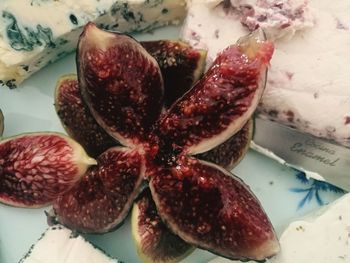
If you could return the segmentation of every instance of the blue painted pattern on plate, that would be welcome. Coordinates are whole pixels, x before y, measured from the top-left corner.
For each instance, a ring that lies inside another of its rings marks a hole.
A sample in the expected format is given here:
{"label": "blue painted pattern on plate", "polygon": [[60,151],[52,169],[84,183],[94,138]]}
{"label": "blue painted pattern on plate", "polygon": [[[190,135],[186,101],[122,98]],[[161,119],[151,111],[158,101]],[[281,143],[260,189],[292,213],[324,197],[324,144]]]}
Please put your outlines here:
{"label": "blue painted pattern on plate", "polygon": [[297,193],[302,195],[302,198],[298,204],[298,209],[303,208],[306,204],[311,202],[311,200],[315,199],[318,205],[322,206],[328,203],[324,201],[322,196],[322,192],[331,192],[344,195],[345,191],[335,186],[323,181],[319,181],[314,179],[308,179],[305,173],[301,171],[296,170],[295,175],[298,180],[303,184],[297,187],[293,187],[289,189],[292,192]]}

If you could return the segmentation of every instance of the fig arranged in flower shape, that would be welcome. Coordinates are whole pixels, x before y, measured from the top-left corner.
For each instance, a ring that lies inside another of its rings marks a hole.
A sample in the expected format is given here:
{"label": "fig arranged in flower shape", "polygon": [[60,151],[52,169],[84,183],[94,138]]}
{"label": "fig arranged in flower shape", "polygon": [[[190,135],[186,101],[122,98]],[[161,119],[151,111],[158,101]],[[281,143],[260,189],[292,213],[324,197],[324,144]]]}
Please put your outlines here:
{"label": "fig arranged in flower shape", "polygon": [[159,216],[154,202],[151,195],[149,188],[146,188],[139,196],[134,204],[132,212],[132,230],[138,253],[144,262],[164,263],[177,262],[185,257],[192,252],[193,247],[168,230],[168,229]]}
{"label": "fig arranged in flower shape", "polygon": [[223,51],[216,59],[203,78],[183,97],[174,104],[158,124],[158,134],[165,145],[171,143],[170,150],[175,151],[180,148],[188,154],[197,154],[205,152],[225,141],[238,132],[244,125],[253,113],[257,106],[264,90],[266,80],[267,66],[274,47],[256,39],[264,39],[264,32],[255,30],[254,34],[240,40],[236,46],[232,46]]}
{"label": "fig arranged in flower shape", "polygon": [[164,105],[168,108],[173,104],[175,100],[179,98],[189,90],[198,79],[202,76],[205,66],[206,51],[199,49],[194,49],[184,42],[178,41],[164,40],[162,41],[149,41],[141,42],[141,44],[157,61],[160,67],[163,76],[165,92],[164,93]]}
{"label": "fig arranged in flower shape", "polygon": [[83,148],[69,137],[56,133],[29,133],[6,139],[0,142],[0,202],[14,206],[25,207],[39,207],[44,206],[50,203],[60,194],[70,189],[81,177],[85,172],[89,166],[95,164],[95,160],[87,156]]}
{"label": "fig arranged in flower shape", "polygon": [[118,145],[118,142],[99,126],[91,114],[88,108],[82,100],[78,83],[75,73],[70,75],[65,75],[58,80],[55,93],[55,108],[63,126],[68,134],[82,145],[84,148],[91,156],[96,157],[111,147]]}
{"label": "fig arranged in flower shape", "polygon": [[[110,136],[109,136],[103,128],[99,126],[82,98],[76,75],[70,74],[60,78],[56,86],[55,97],[55,105],[56,111],[67,133],[73,138],[80,143],[91,156],[96,157],[109,148],[119,143]],[[206,51],[195,49],[180,41],[160,40],[158,41],[151,41],[141,42],[142,46],[157,60],[161,70],[164,82],[164,93],[165,95],[164,102],[166,108],[186,93],[199,78],[202,74],[205,66],[205,61]],[[247,124],[242,130],[223,143],[209,151],[200,155],[198,158],[213,162],[230,170],[242,159],[249,147],[253,131],[253,125]]]}
{"label": "fig arranged in flower shape", "polygon": [[160,115],[163,103],[163,81],[160,69],[156,61],[138,42],[134,41],[128,36],[120,34],[116,36],[107,32],[97,29],[92,23],[88,23],[81,36],[78,46],[77,68],[82,95],[96,121],[113,137],[120,141],[124,145],[129,146],[133,146],[145,141],[153,125]]}
{"label": "fig arranged in flower shape", "polygon": [[[91,156],[96,157],[109,148],[118,144],[118,142],[106,133],[106,131],[99,126],[81,97],[81,92],[78,83],[77,77],[74,73],[61,77],[57,82],[55,94],[55,105],[56,111],[67,133],[73,138],[80,143]],[[160,66],[164,82],[165,106],[171,105],[173,101],[180,97],[191,88],[203,73],[205,62],[206,53],[204,50],[194,49],[188,45],[179,41],[161,40],[159,41],[151,41],[141,42],[142,46],[155,58]]]}
{"label": "fig arranged in flower shape", "polygon": [[[88,106],[95,120],[110,134],[126,147],[126,152],[136,152],[140,162],[114,160],[107,159],[115,173],[104,173],[97,168],[96,174],[103,173],[105,178],[90,176],[91,180],[88,185],[90,196],[96,196],[99,202],[94,202],[90,205],[85,196],[84,187],[63,195],[54,206],[59,220],[76,229],[100,232],[108,231],[124,219],[127,213],[116,213],[116,206],[121,212],[130,209],[131,201],[138,190],[138,183],[133,183],[126,191],[121,183],[128,173],[124,169],[118,170],[119,165],[126,166],[128,162],[135,179],[147,178],[150,183],[150,189],[160,217],[174,233],[182,239],[195,245],[230,258],[261,260],[276,253],[279,247],[272,225],[257,199],[243,182],[216,165],[201,161],[188,155],[198,154],[213,149],[241,130],[251,117],[263,92],[268,64],[273,52],[273,45],[261,38],[260,31],[250,36],[220,53],[212,66],[200,81],[172,105],[168,111],[161,115],[163,87],[161,72],[155,60],[134,40],[127,36],[100,30],[92,24],[88,24],[80,39],[78,47],[78,78],[84,101]],[[113,195],[114,208],[108,196],[110,191]],[[85,220],[90,222],[86,228]],[[198,220],[197,224],[189,220]],[[78,210],[83,207],[84,212]]]}
{"label": "fig arranged in flower shape", "polygon": [[0,108],[0,138],[3,134],[4,128],[4,117],[2,112]]}
{"label": "fig arranged in flower shape", "polygon": [[53,206],[54,210],[58,215],[57,219],[62,223],[82,232],[86,232],[101,233],[109,231],[121,224],[124,219],[127,215],[134,199],[137,195],[144,175],[144,163],[142,155],[135,150],[131,150],[125,147],[114,147],[101,154],[97,160],[99,165],[91,167],[87,173],[78,184],[77,184],[68,192],[58,197]]}
{"label": "fig arranged in flower shape", "polygon": [[271,255],[278,252],[277,240],[269,222],[260,204],[246,185],[238,178],[216,165],[195,159],[184,157],[178,160],[176,167],[166,168],[160,171],[151,178],[150,185],[152,195],[159,213],[173,232],[189,243],[229,258],[242,259],[253,259],[262,260]]}
{"label": "fig arranged in flower shape", "polygon": [[196,157],[202,160],[209,161],[222,167],[229,171],[233,169],[243,158],[248,151],[253,136],[254,124],[251,118],[243,127],[243,128],[234,135],[224,142],[220,144],[214,148],[206,152],[196,155]]}

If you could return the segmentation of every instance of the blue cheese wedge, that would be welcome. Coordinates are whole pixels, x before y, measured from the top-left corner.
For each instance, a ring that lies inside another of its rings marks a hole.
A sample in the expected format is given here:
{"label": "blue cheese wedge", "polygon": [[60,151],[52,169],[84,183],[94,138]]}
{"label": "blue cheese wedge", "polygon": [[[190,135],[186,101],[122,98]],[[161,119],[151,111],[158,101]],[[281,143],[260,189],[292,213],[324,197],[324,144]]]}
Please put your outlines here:
{"label": "blue cheese wedge", "polygon": [[86,0],[82,1],[66,0],[0,0],[0,83],[11,88],[16,86],[29,76],[49,63],[55,61],[75,49],[82,27],[91,20],[103,28],[123,32],[145,32],[161,26],[180,23],[186,14],[186,0],[175,1],[171,0]]}
{"label": "blue cheese wedge", "polygon": [[[280,253],[266,262],[272,263],[308,263],[312,262],[323,263],[339,263],[350,262],[350,194],[346,194],[332,204],[311,215],[303,220],[292,222],[282,234],[280,239],[281,249]],[[231,261],[221,258],[217,258],[209,263],[218,263],[239,262],[241,261]]]}
{"label": "blue cheese wedge", "polygon": [[73,234],[71,230],[59,225],[51,227],[44,233],[40,239],[20,261],[20,263],[96,263],[118,263],[119,261],[108,256],[105,253],[88,242],[81,236]]}

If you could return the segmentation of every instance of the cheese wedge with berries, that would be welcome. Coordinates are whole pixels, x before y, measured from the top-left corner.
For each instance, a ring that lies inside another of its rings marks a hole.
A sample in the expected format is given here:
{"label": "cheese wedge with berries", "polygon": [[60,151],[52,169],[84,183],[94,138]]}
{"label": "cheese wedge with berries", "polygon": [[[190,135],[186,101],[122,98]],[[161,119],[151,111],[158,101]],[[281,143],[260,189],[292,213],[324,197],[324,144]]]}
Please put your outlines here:
{"label": "cheese wedge with berries", "polygon": [[298,0],[290,1],[268,0],[190,0],[188,14],[180,37],[196,47],[208,49],[208,65],[215,58],[217,53],[227,46],[235,42],[238,38],[259,27],[264,29],[268,38],[275,42],[275,52],[271,62],[265,93],[258,110],[260,116],[283,124],[313,135],[335,141],[342,145],[350,147],[350,79],[349,71],[350,67],[350,0]]}

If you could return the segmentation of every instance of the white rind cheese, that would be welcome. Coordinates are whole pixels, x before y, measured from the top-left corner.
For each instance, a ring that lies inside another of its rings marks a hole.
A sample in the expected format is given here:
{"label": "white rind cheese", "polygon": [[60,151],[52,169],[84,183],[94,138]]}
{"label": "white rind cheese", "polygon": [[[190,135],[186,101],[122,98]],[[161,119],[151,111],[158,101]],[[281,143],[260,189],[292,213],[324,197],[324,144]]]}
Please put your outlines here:
{"label": "white rind cheese", "polygon": [[117,263],[121,261],[109,257],[100,250],[101,249],[96,248],[79,235],[74,235],[72,231],[60,225],[49,227],[40,239],[30,250],[27,254],[19,263]]}
{"label": "white rind cheese", "polygon": [[332,204],[302,221],[295,221],[284,231],[280,239],[282,249],[280,253],[270,263],[295,263],[293,262],[304,263],[316,262],[319,263],[341,263],[350,261],[350,194],[347,194]]}
{"label": "white rind cheese", "polygon": [[[266,262],[271,263],[339,263],[350,262],[350,194],[346,194],[332,204],[311,215],[305,219],[291,223],[281,236],[280,240],[281,248],[281,252]],[[209,263],[218,263],[239,262],[241,261],[231,261],[221,258],[217,258]]]}
{"label": "white rind cheese", "polygon": [[82,1],[66,0],[0,0],[0,83],[10,87],[15,87],[25,79],[49,63],[55,61],[75,49],[82,28],[88,21],[93,21],[103,28],[123,32],[142,32],[151,30],[155,28],[169,24],[176,24],[182,21],[186,13],[186,0],[177,1],[171,0],[86,0]]}
{"label": "white rind cheese", "polygon": [[[291,26],[281,29],[281,35],[276,28],[278,15],[273,15],[270,11],[258,10],[259,12],[268,14],[267,19],[257,23],[274,36],[276,49],[271,62],[266,89],[261,104],[258,109],[259,115],[316,136],[333,140],[350,148],[350,77],[349,73],[350,65],[350,1],[346,0],[333,1],[329,0],[299,0],[295,2],[308,4],[302,12],[305,16],[297,20],[291,20]],[[235,7],[225,7],[225,3],[265,3],[278,2],[274,0],[233,0],[229,1],[207,0],[191,0],[189,7],[189,13],[182,31],[182,38],[194,46],[208,49],[208,64],[216,57],[217,53],[249,32],[247,26],[243,26],[242,17]],[[286,6],[291,10],[299,10],[294,5]],[[279,2],[288,3],[292,1]],[[301,21],[307,22],[303,25]]]}

